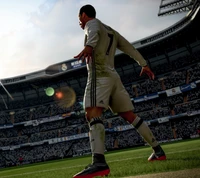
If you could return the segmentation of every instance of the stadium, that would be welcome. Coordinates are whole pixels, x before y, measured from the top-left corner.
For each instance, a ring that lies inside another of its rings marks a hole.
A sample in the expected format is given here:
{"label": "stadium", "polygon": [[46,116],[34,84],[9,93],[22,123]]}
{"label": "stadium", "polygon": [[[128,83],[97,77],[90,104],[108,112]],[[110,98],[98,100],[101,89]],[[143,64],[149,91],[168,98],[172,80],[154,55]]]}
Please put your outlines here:
{"label": "stadium", "polygon": [[[38,177],[26,172],[20,175],[20,168],[24,167],[31,168],[31,165],[45,165],[62,162],[71,166],[67,171],[69,177],[78,171],[82,165],[82,160],[77,168],[76,163],[69,163],[79,159],[89,159],[87,155],[91,155],[88,134],[88,125],[85,119],[85,114],[82,105],[84,91],[87,79],[87,71],[85,63],[76,59],[70,59],[65,61],[51,65],[43,70],[37,71],[24,75],[1,79],[0,96],[1,94],[0,105],[0,177]],[[160,170],[155,169],[148,172],[142,172],[142,174],[157,172],[161,172],[185,169],[199,168],[200,146],[199,142],[200,132],[200,31],[199,25],[200,17],[200,0],[174,0],[169,3],[165,3],[161,0],[159,16],[177,13],[184,11],[188,11],[187,15],[175,24],[157,33],[132,43],[135,48],[144,56],[156,77],[155,80],[149,80],[147,76],[139,77],[141,67],[128,56],[120,51],[117,51],[115,59],[115,66],[121,78],[123,83],[129,94],[135,108],[135,113],[145,120],[160,143],[169,148],[169,153],[175,143],[180,144],[194,141],[196,146],[193,147],[194,159],[187,159],[183,166],[175,169],[167,169],[163,162],[156,166],[162,166]],[[139,135],[134,127],[126,122],[116,114],[112,113],[109,109],[103,113],[106,132],[106,152],[111,160],[110,163],[114,168],[114,161],[110,157],[115,154],[132,150],[137,152],[141,148],[149,151],[144,140]],[[63,87],[72,87],[76,94],[76,102],[70,107],[60,107],[55,99],[55,95],[49,96],[45,93],[48,87],[52,88],[57,92]],[[37,173],[39,177],[56,177],[56,174],[50,175],[53,171],[64,172],[64,165],[62,169],[52,166],[51,171],[49,167],[43,168]],[[123,177],[141,174],[141,172],[130,172],[120,170],[113,173],[110,177]],[[145,163],[140,161],[146,159],[142,153],[138,155],[141,165]],[[16,170],[16,173],[7,173],[11,170]],[[45,172],[50,172],[47,176],[42,176]],[[179,154],[173,153],[173,157],[180,156]],[[12,97],[8,95],[5,89],[10,93]],[[58,177],[65,177],[64,173]],[[69,171],[72,167],[77,169]],[[192,160],[193,165],[188,162]],[[169,6],[171,10],[166,10]],[[37,172],[31,170],[28,172]],[[163,13],[161,9],[165,9]],[[187,149],[191,149],[189,145]]]}

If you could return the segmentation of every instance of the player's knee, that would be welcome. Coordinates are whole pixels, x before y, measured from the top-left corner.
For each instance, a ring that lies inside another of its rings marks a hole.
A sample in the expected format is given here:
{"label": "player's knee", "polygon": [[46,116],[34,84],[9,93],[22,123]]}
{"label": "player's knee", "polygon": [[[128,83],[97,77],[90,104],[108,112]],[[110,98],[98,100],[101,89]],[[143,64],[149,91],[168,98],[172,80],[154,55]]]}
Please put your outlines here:
{"label": "player's knee", "polygon": [[86,119],[89,123],[93,117],[96,117],[94,116],[93,115],[91,112],[87,112],[86,111],[85,116]]}
{"label": "player's knee", "polygon": [[137,115],[132,112],[134,111],[126,111],[128,112],[123,112],[118,114],[125,120],[131,124],[132,124],[135,119],[137,116]]}
{"label": "player's knee", "polygon": [[103,109],[104,108],[96,107],[91,108],[93,107],[89,108],[86,108],[86,112],[85,117],[88,122],[89,122],[93,119],[91,118],[96,118],[101,117]]}

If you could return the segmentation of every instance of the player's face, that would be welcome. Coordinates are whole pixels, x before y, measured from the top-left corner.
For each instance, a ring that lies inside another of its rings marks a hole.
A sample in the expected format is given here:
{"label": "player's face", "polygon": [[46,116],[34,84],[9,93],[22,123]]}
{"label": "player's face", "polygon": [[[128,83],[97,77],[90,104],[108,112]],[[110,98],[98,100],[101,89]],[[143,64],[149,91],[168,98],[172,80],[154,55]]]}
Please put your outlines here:
{"label": "player's face", "polygon": [[84,29],[85,25],[84,16],[84,12],[83,14],[79,14],[79,24],[82,29]]}

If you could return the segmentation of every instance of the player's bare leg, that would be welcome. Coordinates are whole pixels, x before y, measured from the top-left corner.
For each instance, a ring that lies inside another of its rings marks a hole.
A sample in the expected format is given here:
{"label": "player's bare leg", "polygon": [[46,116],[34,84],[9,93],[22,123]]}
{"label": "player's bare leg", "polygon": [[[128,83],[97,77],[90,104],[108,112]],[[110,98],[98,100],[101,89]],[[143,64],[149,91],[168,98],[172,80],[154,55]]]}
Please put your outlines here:
{"label": "player's bare leg", "polygon": [[110,170],[106,162],[104,154],[105,148],[105,131],[104,127],[103,122],[101,119],[103,108],[99,107],[89,107],[91,108],[86,108],[86,118],[88,122],[90,128],[89,135],[91,148],[92,156],[92,163],[88,165],[85,169],[75,175],[74,174],[74,178],[92,178],[96,176],[105,176],[109,174],[110,172]]}
{"label": "player's bare leg", "polygon": [[146,123],[139,117],[131,111],[126,112],[120,113],[119,114],[119,115],[131,124],[136,128],[138,132],[151,147],[152,147],[153,151],[153,152],[148,159],[148,161],[161,160],[166,160],[166,156],[163,150],[159,144],[156,140],[152,132]]}

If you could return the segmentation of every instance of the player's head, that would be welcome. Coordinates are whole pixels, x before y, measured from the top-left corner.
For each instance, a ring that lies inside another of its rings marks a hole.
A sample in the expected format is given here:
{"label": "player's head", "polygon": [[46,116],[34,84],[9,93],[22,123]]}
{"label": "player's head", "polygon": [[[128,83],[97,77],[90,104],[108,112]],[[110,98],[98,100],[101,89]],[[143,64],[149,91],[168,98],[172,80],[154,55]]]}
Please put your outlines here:
{"label": "player's head", "polygon": [[96,16],[96,12],[95,8],[91,5],[87,4],[87,5],[82,6],[79,11],[79,25],[80,25],[83,30],[84,28],[86,23],[91,19],[95,18]]}
{"label": "player's head", "polygon": [[95,8],[91,5],[87,4],[88,5],[85,5],[80,8],[79,15],[82,15],[84,12],[88,17],[92,18],[95,18],[96,16],[96,12]]}

